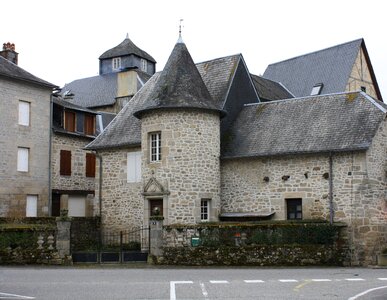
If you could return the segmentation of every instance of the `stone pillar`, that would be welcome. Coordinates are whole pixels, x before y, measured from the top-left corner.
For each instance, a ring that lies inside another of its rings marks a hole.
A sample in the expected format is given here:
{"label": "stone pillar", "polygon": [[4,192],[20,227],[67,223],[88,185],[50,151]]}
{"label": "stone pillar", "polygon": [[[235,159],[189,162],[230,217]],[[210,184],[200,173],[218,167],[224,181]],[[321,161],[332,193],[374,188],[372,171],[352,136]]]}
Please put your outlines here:
{"label": "stone pillar", "polygon": [[150,253],[148,254],[158,257],[158,256],[162,256],[162,247],[163,227],[162,229],[163,224],[163,220],[150,220]]}
{"label": "stone pillar", "polygon": [[66,218],[67,219],[58,218],[56,224],[57,222],[56,248],[61,259],[68,260],[70,256],[70,232],[71,222],[70,220]]}

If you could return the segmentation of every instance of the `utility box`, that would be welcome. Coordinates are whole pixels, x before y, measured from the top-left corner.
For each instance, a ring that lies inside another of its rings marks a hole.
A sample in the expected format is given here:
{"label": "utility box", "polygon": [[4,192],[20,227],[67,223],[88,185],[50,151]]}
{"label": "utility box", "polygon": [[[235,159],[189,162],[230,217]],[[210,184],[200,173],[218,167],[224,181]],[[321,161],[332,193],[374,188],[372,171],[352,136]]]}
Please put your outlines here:
{"label": "utility box", "polygon": [[191,240],[191,245],[192,247],[196,247],[199,246],[201,241],[199,237],[192,237]]}

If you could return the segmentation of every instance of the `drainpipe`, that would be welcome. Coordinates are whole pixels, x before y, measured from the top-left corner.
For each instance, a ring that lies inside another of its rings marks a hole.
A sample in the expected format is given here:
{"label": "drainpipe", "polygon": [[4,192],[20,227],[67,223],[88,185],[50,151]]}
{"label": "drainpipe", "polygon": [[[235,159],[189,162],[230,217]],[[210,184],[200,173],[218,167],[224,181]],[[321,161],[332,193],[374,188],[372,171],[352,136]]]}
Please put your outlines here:
{"label": "drainpipe", "polygon": [[52,215],[52,186],[51,179],[52,173],[51,169],[52,159],[52,139],[53,113],[53,96],[51,93],[50,98],[50,106],[49,119],[50,117],[49,126],[49,158],[48,177],[48,216],[51,217]]}
{"label": "drainpipe", "polygon": [[329,204],[330,220],[330,224],[332,225],[334,220],[334,216],[333,199],[333,155],[331,151],[329,154]]}
{"label": "drainpipe", "polygon": [[[98,157],[99,161],[99,189],[98,187],[99,195],[99,209],[100,223],[99,242],[99,249],[101,252],[103,234],[102,221],[102,182],[103,184],[102,175],[103,171],[102,162],[102,156],[96,152],[96,157]],[[100,253],[98,260],[99,263],[101,263],[101,255]]]}

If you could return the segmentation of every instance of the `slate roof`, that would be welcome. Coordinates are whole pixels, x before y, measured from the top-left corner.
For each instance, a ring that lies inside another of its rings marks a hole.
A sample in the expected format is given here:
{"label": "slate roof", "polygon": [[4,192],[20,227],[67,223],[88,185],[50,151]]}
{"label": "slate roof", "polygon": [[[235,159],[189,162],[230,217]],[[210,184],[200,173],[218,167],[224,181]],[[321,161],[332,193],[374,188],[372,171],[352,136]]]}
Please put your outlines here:
{"label": "slate roof", "polygon": [[236,158],[326,152],[365,150],[369,147],[380,123],[386,116],[387,109],[377,101],[362,92],[344,93],[275,101],[245,106],[232,126],[222,143],[222,158]]}
{"label": "slate roof", "polygon": [[294,96],[281,84],[277,82],[252,74],[250,74],[253,82],[255,86],[256,90],[261,101],[265,102],[266,101],[281,100],[285,99],[294,98]]}
{"label": "slate roof", "polygon": [[313,86],[320,83],[324,84],[321,94],[328,94],[341,92],[345,92],[346,86],[356,58],[361,47],[365,54],[371,73],[379,99],[382,100],[381,96],[368,55],[363,39],[359,39],[311,53],[296,57],[269,65],[265,71],[263,77],[283,84],[296,97],[310,96]]}
{"label": "slate roof", "polygon": [[62,99],[62,97],[58,96],[60,97],[53,97],[53,103],[54,103],[63,107],[74,110],[79,111],[80,111],[96,115],[98,113],[92,110],[90,110],[86,108],[75,104],[68,101]]}
{"label": "slate roof", "polygon": [[238,55],[233,55],[203,62],[196,64],[198,70],[212,97],[218,105],[218,108],[223,108],[229,88],[233,78],[234,73],[238,65],[241,58],[241,54],[236,54]]}
{"label": "slate roof", "polygon": [[141,117],[144,112],[157,109],[178,108],[193,108],[209,110],[221,112],[216,101],[211,96],[186,46],[183,42],[178,42],[175,46],[163,70],[158,77],[153,89],[148,98],[141,107],[137,107],[133,114],[137,117]]}
{"label": "slate roof", "polygon": [[0,57],[0,76],[3,76],[31,83],[50,88],[54,88],[57,87],[57,86],[44,80],[37,77],[26,71],[17,65],[13,63],[7,59],[1,56]]}
{"label": "slate roof", "polygon": [[116,57],[129,55],[133,54],[139,57],[147,59],[149,61],[156,63],[155,59],[150,55],[146,52],[136,46],[129,38],[130,37],[126,37],[125,40],[115,47],[112,48],[103,53],[99,58],[100,60],[105,59]]}

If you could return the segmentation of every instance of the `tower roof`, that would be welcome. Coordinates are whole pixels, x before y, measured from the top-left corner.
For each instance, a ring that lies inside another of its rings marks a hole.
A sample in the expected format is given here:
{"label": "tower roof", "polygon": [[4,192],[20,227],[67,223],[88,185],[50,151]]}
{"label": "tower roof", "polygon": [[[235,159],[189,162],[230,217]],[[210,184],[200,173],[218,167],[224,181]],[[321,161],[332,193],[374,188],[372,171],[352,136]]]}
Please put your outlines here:
{"label": "tower roof", "polygon": [[156,109],[179,108],[193,108],[217,111],[223,113],[211,96],[197,68],[194,63],[188,50],[185,44],[179,39],[172,52],[163,70],[157,80],[153,89],[146,102],[144,102],[142,107],[138,108],[134,113],[135,117],[139,117],[143,112]]}
{"label": "tower roof", "polygon": [[156,63],[155,59],[146,52],[137,47],[130,39],[129,39],[128,34],[124,41],[115,47],[103,53],[99,58],[100,60],[110,58],[129,55],[133,54],[140,57],[148,60],[149,61]]}

